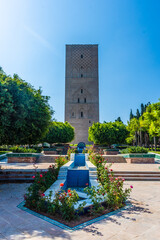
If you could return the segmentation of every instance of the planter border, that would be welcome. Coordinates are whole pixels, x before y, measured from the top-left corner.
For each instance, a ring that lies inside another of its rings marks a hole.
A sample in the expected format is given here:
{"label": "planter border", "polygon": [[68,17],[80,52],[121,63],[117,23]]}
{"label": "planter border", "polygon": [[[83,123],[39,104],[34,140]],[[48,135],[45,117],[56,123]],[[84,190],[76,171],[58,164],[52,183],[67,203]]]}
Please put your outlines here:
{"label": "planter border", "polygon": [[67,230],[71,232],[81,229],[90,225],[94,223],[107,218],[113,215],[117,214],[122,211],[130,208],[133,205],[130,202],[126,201],[126,206],[123,207],[117,210],[113,211],[109,213],[93,219],[85,222],[74,227],[70,227],[55,220],[51,219],[50,218],[35,212],[29,209],[24,206],[25,205],[25,201],[22,201],[17,207],[24,211],[25,211],[41,219],[61,228],[64,230]]}

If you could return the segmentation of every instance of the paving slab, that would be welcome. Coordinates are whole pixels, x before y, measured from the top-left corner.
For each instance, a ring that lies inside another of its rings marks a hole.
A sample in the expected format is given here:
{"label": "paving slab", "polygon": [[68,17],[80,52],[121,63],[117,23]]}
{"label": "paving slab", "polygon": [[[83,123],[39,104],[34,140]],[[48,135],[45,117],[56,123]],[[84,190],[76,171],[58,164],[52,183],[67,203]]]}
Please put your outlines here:
{"label": "paving slab", "polygon": [[17,208],[17,205],[23,200],[23,196],[29,184],[28,183],[18,184],[0,184],[0,239],[9,239],[13,240],[24,239],[36,240],[47,239],[54,239],[58,240],[63,239],[70,240],[79,240],[80,238],[84,240],[100,239],[105,240],[109,239],[114,240],[153,240],[160,240],[160,233],[159,229],[160,223],[160,182],[156,182],[152,181],[148,182],[142,181],[136,182],[126,182],[125,186],[133,185],[133,190],[130,199],[132,202],[131,208],[125,210],[115,215],[79,230],[73,232],[69,232],[53,225],[47,222]]}

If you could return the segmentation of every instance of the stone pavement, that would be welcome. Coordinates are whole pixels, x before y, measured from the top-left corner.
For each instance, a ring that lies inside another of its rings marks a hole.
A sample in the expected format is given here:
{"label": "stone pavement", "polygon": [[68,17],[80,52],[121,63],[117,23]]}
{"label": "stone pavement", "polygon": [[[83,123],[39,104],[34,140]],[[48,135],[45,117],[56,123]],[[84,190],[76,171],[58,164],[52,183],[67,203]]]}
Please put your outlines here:
{"label": "stone pavement", "polygon": [[[160,168],[160,164],[137,164],[119,163],[113,163],[111,167],[113,170],[118,171],[156,171],[160,171],[159,166]],[[0,165],[2,169],[25,169],[23,170],[31,169],[35,169],[35,166],[39,168],[37,169],[46,169],[51,165],[55,163],[36,163],[35,165],[32,163],[6,163],[6,161],[0,161]]]}
{"label": "stone pavement", "polygon": [[134,188],[131,194],[131,200],[133,203],[132,207],[106,219],[93,224],[81,230],[78,230],[74,232],[69,232],[61,229],[47,222],[21,210],[16,207],[23,199],[23,195],[29,185],[28,183],[18,184],[0,184],[0,239],[6,240],[4,239],[17,240],[21,239],[36,240],[46,239],[67,240],[79,240],[80,238],[84,240],[109,240],[160,240],[160,182],[149,182],[137,181],[135,182],[130,182],[124,183],[128,186],[132,184]]}

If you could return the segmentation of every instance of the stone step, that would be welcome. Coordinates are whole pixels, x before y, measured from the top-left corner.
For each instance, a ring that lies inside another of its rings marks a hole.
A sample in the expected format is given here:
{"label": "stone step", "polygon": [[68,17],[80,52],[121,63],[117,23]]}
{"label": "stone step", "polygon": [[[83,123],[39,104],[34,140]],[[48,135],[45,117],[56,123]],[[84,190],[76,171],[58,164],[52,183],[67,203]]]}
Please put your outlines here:
{"label": "stone step", "polygon": [[125,174],[126,173],[122,174],[114,174],[115,178],[117,176],[125,176],[123,177],[127,176],[125,177],[129,176],[130,178],[130,176],[141,177],[160,177],[160,174],[142,174],[144,173],[138,174],[133,174],[135,173],[131,174],[133,173]]}
{"label": "stone step", "polygon": [[126,176],[125,181],[160,181],[160,177],[154,177],[156,178],[148,177],[127,177]]}
{"label": "stone step", "polygon": [[44,155],[40,156],[37,160],[37,163],[55,163],[55,156],[49,155]]}

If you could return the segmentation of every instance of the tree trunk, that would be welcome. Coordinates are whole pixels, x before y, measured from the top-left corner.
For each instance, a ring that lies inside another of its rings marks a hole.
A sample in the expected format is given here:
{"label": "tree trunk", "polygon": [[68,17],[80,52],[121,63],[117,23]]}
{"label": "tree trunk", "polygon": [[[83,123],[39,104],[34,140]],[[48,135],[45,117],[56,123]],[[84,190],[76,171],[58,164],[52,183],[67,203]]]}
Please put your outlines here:
{"label": "tree trunk", "polygon": [[154,143],[155,151],[157,151],[157,146],[156,137],[154,137]]}
{"label": "tree trunk", "polygon": [[136,143],[135,141],[137,147],[137,132],[135,132],[135,139]]}

